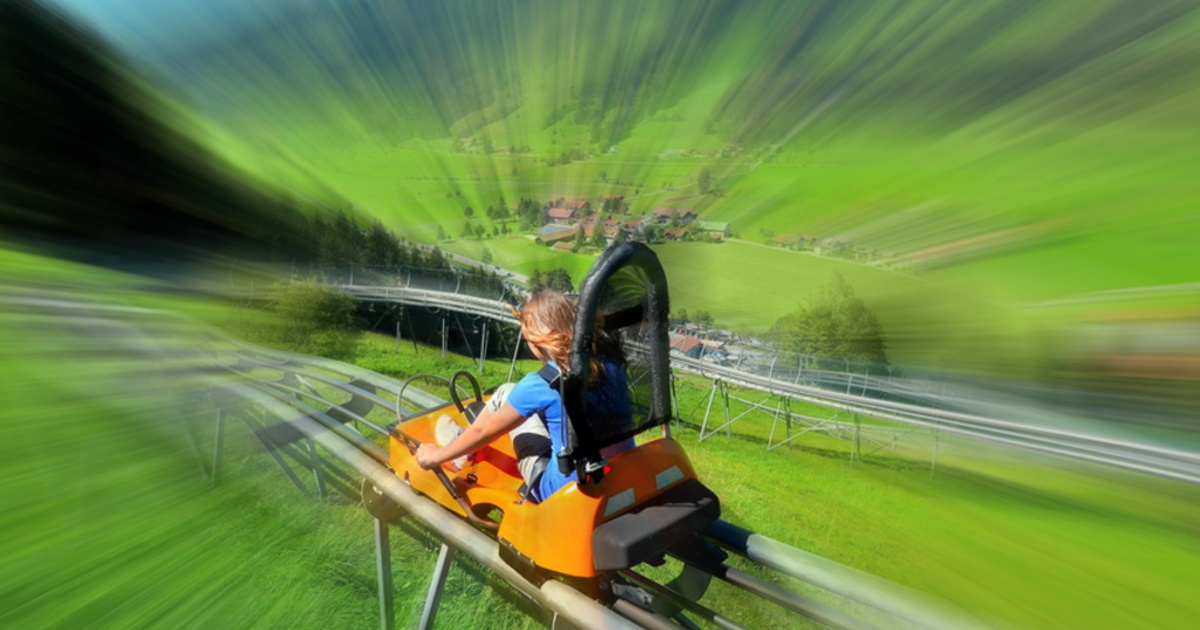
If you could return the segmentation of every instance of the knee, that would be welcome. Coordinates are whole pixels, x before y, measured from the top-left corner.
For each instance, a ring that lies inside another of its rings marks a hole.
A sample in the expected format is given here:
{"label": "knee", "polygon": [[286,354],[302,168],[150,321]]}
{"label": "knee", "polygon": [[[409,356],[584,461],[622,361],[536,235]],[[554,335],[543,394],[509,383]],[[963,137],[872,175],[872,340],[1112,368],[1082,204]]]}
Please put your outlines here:
{"label": "knee", "polygon": [[490,412],[494,412],[500,408],[506,401],[513,388],[515,387],[515,383],[507,382],[497,387],[488,402],[487,408]]}

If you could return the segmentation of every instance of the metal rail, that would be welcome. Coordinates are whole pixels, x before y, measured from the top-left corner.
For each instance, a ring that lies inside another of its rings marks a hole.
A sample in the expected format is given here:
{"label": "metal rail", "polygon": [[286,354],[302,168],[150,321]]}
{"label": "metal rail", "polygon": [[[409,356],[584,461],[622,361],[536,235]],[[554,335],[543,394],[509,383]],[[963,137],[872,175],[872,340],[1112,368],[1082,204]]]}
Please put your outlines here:
{"label": "metal rail", "polygon": [[358,299],[399,302],[408,305],[451,310],[484,317],[507,323],[515,324],[517,320],[513,313],[509,304],[497,300],[472,296],[467,294],[453,293],[406,287],[372,287],[353,285],[335,285],[341,290]]}
{"label": "metal rail", "polygon": [[[299,431],[338,460],[360,474],[382,494],[443,537],[447,546],[437,567],[443,575],[455,548],[466,552],[559,617],[577,627],[627,627],[631,619],[637,627],[656,628],[677,627],[666,618],[621,600],[611,610],[554,580],[538,586],[521,578],[499,558],[496,541],[428,498],[417,495],[387,467],[386,453],[347,425],[350,419],[376,431],[387,431],[365,418],[369,411],[347,412],[348,403],[333,403],[307,384],[308,380],[353,396],[365,396],[376,406],[394,414],[397,407],[388,396],[368,393],[337,376],[368,382],[387,394],[404,387],[396,380],[332,361],[259,349],[219,366],[223,372],[243,370],[239,379],[222,386],[226,402],[233,396],[240,405],[253,404]],[[752,562],[862,606],[868,617],[886,620],[903,620],[924,628],[965,630],[981,626],[973,620],[952,612],[929,597],[718,520],[705,534],[710,540]],[[833,628],[866,629],[876,627],[873,622],[859,618],[863,611],[837,610],[720,563],[680,556],[690,567],[727,582],[751,597],[760,598]],[[737,628],[741,625],[695,602],[693,598],[631,573],[630,579],[663,598],[666,607],[698,614],[720,627]],[[433,620],[440,591],[435,580],[427,603],[425,619]],[[253,374],[250,370],[284,374],[276,380]],[[320,408],[339,409],[340,420]],[[381,589],[381,601],[391,595]],[[304,387],[294,387],[297,378]]]}
{"label": "metal rail", "polygon": [[394,473],[371,457],[346,442],[324,424],[303,415],[297,416],[292,406],[247,385],[230,385],[228,391],[267,410],[273,415],[290,418],[288,422],[371,483],[392,501],[437,533],[448,544],[465,553],[487,567],[522,593],[558,617],[578,628],[638,628],[635,624],[563,583],[550,580],[538,586],[527,580],[500,558],[496,541],[430,500],[418,495]]}
{"label": "metal rail", "polygon": [[[672,369],[692,373],[731,384],[830,408],[987,441],[1026,450],[1077,459],[1146,473],[1192,483],[1200,483],[1200,453],[1157,446],[1137,441],[972,414],[939,409],[866,396],[840,392],[779,380],[730,367],[714,365],[690,358],[672,356]],[[515,324],[516,320],[507,303],[467,295],[401,287],[372,287],[340,285],[341,289],[360,299],[391,301],[412,305],[453,310]],[[873,387],[901,395],[910,393],[906,388],[893,386],[880,379]]]}
{"label": "metal rail", "polygon": [[829,391],[808,386],[778,381],[725,367],[706,365],[693,359],[672,357],[673,368],[690,371],[733,384],[849,412],[937,430],[1029,450],[1079,459],[1157,475],[1193,483],[1200,483],[1200,454],[1086,433],[919,406],[910,404]]}

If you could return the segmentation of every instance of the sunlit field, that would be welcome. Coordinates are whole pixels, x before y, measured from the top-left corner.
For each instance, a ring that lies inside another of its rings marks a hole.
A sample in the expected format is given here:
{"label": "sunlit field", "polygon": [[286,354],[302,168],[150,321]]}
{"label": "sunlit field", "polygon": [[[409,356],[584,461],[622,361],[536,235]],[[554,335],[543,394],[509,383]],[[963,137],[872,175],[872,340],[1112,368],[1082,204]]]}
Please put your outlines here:
{"label": "sunlit field", "polygon": [[[1143,286],[1185,285],[1195,277],[1188,264],[1198,219],[1187,204],[1197,191],[1179,169],[1191,148],[1173,147],[1165,154],[1139,149],[1137,164],[1112,160],[1112,136],[1084,137],[1045,148],[1035,146],[990,153],[962,139],[931,139],[928,146],[864,148],[860,142],[814,154],[780,153],[767,162],[750,158],[693,158],[633,153],[622,143],[614,154],[552,167],[541,162],[545,154],[509,155],[453,154],[448,141],[412,141],[393,148],[368,147],[313,154],[325,183],[415,242],[440,243],[449,251],[480,259],[486,246],[500,267],[523,273],[562,266],[579,282],[589,264],[582,255],[556,252],[527,239],[491,235],[503,224],[483,217],[486,207],[528,198],[545,201],[561,198],[598,199],[605,195],[624,195],[632,217],[647,216],[659,207],[693,207],[706,219],[731,222],[736,239],[723,245],[667,244],[656,247],[677,271],[675,305],[710,311],[722,327],[762,333],[784,314],[798,308],[834,268],[851,277],[858,293],[877,308],[901,364],[953,363],[953,356],[981,358],[971,369],[1037,362],[1039,351],[1026,345],[1027,333],[1055,336],[1072,323],[1036,310],[1042,303],[1086,293]],[[775,255],[749,248],[748,243],[774,245],[774,236],[789,233],[842,237],[894,255],[906,252],[929,252],[916,268],[870,265],[835,257],[799,256],[776,248]],[[722,187],[720,196],[697,194],[695,177],[707,167]],[[484,239],[461,238],[464,223],[485,228]],[[628,141],[636,148],[640,126]],[[1131,129],[1120,129],[1116,137],[1132,135]]]}

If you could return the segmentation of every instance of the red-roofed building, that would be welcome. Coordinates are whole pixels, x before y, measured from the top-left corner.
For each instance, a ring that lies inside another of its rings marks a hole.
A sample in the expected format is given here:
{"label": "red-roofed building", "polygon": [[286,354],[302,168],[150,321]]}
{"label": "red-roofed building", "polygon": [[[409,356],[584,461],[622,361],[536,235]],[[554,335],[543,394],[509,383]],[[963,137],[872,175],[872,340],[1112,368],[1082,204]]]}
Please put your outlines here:
{"label": "red-roofed building", "polygon": [[809,235],[793,234],[784,234],[777,237],[776,244],[782,247],[790,249],[804,249],[810,247],[815,238]]}
{"label": "red-roofed building", "polygon": [[679,335],[672,333],[670,337],[670,347],[672,352],[677,352],[685,356],[693,358],[699,358],[703,355],[704,347],[703,342],[699,339],[695,337],[687,335]]}
{"label": "red-roofed building", "polygon": [[561,225],[566,225],[571,223],[575,214],[575,210],[570,208],[554,207],[549,209],[548,214],[550,221],[553,223]]}

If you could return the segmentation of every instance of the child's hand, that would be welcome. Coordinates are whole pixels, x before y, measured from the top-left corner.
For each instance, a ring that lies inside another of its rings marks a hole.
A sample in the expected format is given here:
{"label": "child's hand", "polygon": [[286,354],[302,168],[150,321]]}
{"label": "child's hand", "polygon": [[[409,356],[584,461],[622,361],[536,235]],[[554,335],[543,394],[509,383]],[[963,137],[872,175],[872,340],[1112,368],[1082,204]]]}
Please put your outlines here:
{"label": "child's hand", "polygon": [[431,444],[426,444],[422,443],[418,448],[414,455],[419,466],[424,469],[431,469],[442,464],[444,460],[440,457],[442,449]]}

